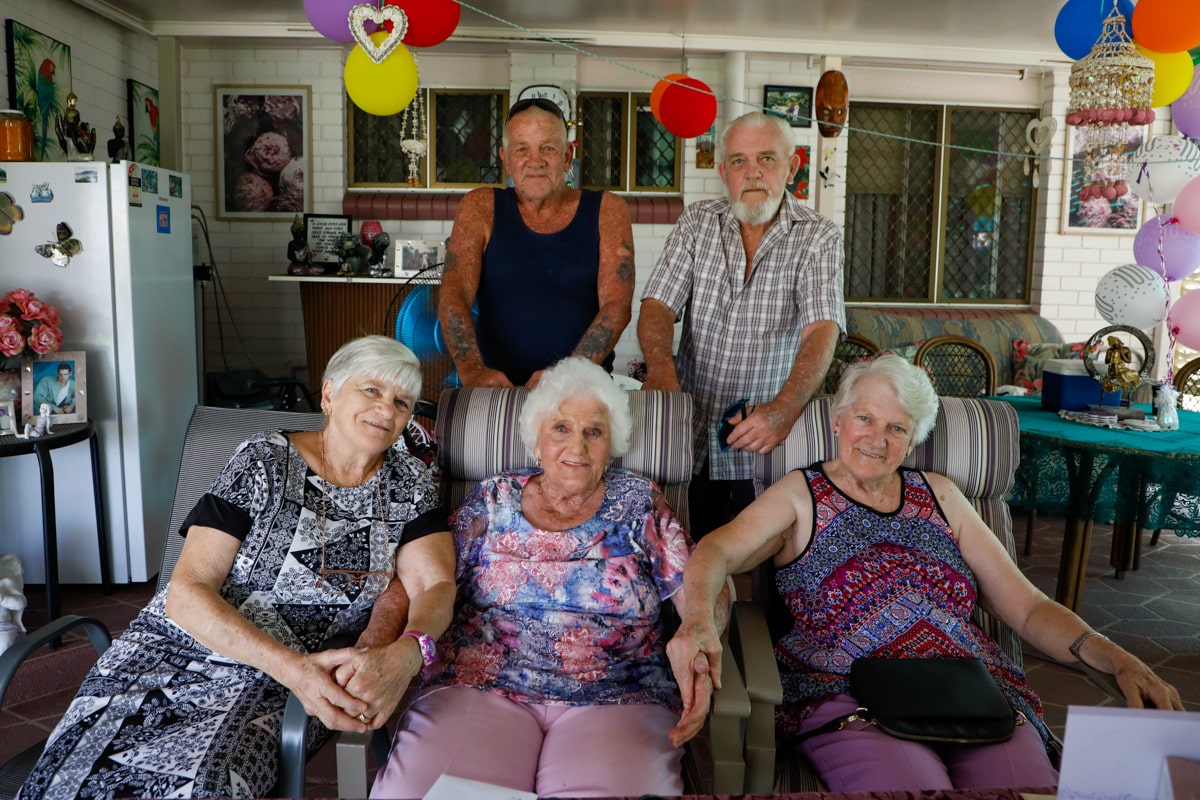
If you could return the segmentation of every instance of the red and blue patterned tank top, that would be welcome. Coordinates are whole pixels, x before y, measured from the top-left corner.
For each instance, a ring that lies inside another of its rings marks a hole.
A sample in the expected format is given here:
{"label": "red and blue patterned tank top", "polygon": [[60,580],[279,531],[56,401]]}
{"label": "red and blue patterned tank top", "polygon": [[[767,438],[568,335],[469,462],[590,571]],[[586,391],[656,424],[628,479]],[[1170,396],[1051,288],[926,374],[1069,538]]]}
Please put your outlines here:
{"label": "red and blue patterned tank top", "polygon": [[1013,707],[1026,715],[1046,737],[1040,700],[1028,685],[1023,672],[970,617],[977,603],[977,584],[929,484],[920,471],[901,469],[903,499],[895,512],[881,512],[858,503],[839,491],[819,464],[803,471],[814,500],[814,527],[808,548],[796,559],[776,571],[775,587],[794,621],[775,647],[785,699],[777,714],[777,725],[782,734],[797,735],[801,723],[823,700],[848,691],[849,668],[854,658],[870,656],[923,658],[975,656],[982,660]]}

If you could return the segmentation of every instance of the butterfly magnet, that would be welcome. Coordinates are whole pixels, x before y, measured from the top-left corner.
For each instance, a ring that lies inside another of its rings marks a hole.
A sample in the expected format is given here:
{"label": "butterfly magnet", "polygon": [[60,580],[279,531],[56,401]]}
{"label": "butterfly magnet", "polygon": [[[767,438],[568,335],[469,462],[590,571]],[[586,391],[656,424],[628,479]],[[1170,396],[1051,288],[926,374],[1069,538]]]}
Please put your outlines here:
{"label": "butterfly magnet", "polygon": [[66,222],[59,222],[56,227],[56,233],[57,241],[39,245],[34,248],[38,254],[51,260],[56,266],[65,268],[69,265],[71,257],[80,254],[83,250],[81,242],[73,237],[73,231]]}
{"label": "butterfly magnet", "polygon": [[24,213],[21,207],[17,205],[13,197],[6,192],[0,192],[0,235],[7,235],[11,233],[16,222],[21,221],[24,217]]}

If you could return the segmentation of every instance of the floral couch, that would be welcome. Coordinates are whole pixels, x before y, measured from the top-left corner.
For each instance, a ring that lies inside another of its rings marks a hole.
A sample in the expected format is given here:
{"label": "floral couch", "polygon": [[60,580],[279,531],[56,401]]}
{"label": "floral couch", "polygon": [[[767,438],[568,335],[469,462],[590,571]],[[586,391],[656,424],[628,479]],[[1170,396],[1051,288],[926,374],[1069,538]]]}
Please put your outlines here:
{"label": "floral couch", "polygon": [[[847,308],[847,332],[864,336],[881,348],[912,358],[921,343],[937,335],[957,335],[979,342],[991,352],[997,371],[997,386],[1028,383],[1031,388],[1040,388],[1041,360],[1045,357],[1069,357],[1058,352],[1064,344],[1064,337],[1050,321],[1031,311],[1022,309],[855,306]],[[1014,366],[1014,340],[1022,340],[1029,345],[1020,347],[1017,355],[1031,357]]]}

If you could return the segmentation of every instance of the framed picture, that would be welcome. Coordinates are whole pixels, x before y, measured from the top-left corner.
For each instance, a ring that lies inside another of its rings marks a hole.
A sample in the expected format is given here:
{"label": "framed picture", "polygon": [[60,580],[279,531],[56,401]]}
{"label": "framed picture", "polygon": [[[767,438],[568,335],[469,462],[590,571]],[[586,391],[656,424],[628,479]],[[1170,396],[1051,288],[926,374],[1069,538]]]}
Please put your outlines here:
{"label": "framed picture", "polygon": [[396,276],[415,274],[443,262],[443,240],[399,240],[397,244],[397,251],[394,270]]}
{"label": "framed picture", "polygon": [[144,165],[153,166],[160,166],[160,151],[158,91],[134,79],[127,79],[128,114],[129,126],[130,158]]}
{"label": "framed picture", "polygon": [[14,400],[0,401],[0,435],[13,434],[17,431],[17,424]]}
{"label": "framed picture", "polygon": [[87,418],[86,373],[86,353],[82,351],[58,351],[24,359],[22,367],[22,410],[23,422],[34,424],[43,406],[48,407],[52,423],[63,422],[84,422]]}
{"label": "framed picture", "polygon": [[787,185],[787,190],[798,199],[805,200],[809,198],[809,184],[810,148],[806,146],[796,146],[794,152],[801,159],[796,172],[792,179]]}
{"label": "framed picture", "polygon": [[[1114,198],[1095,198],[1082,201],[1080,194],[1084,184],[1085,163],[1090,154],[1086,128],[1082,125],[1068,128],[1066,140],[1066,160],[1068,172],[1064,180],[1064,196],[1062,206],[1062,233],[1084,233],[1133,234],[1140,225],[1144,209],[1142,200],[1131,191]],[[1128,164],[1127,157],[1145,141],[1146,130],[1144,126],[1129,126],[1122,141],[1110,146],[1109,158],[1119,153],[1119,161],[1122,169]],[[1110,130],[1115,132],[1120,129],[1114,125]]]}
{"label": "framed picture", "polygon": [[224,219],[292,219],[296,213],[303,213],[311,204],[311,180],[306,163],[311,147],[311,88],[307,86],[215,86],[214,93],[216,144],[217,217]]}
{"label": "framed picture", "polygon": [[802,87],[765,85],[763,95],[763,107],[766,112],[785,119],[793,128],[808,128],[812,126],[813,87]]}
{"label": "framed picture", "polygon": [[66,156],[59,144],[55,133],[55,119],[66,107],[66,98],[72,89],[71,47],[9,18],[6,23],[8,82],[10,108],[19,109],[34,123],[34,152],[37,161],[65,161]]}
{"label": "framed picture", "polygon": [[303,218],[304,222],[306,241],[312,253],[312,264],[337,265],[342,261],[340,247],[344,235],[351,232],[351,217],[344,215],[304,214]]}

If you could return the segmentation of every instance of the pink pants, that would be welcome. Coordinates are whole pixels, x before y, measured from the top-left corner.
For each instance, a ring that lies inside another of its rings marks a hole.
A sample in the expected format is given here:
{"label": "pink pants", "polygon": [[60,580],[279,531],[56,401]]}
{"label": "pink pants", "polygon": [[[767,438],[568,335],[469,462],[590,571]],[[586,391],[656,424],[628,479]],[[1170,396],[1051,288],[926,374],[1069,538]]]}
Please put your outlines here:
{"label": "pink pants", "polygon": [[[1006,742],[988,745],[929,745],[895,738],[870,725],[854,722],[843,730],[815,736],[801,742],[799,748],[815,767],[831,792],[946,789],[1047,787],[1057,785],[1058,774],[1051,764],[1036,728],[1028,722],[1018,725],[1014,736]],[[802,726],[802,732],[854,711],[858,704],[849,694],[841,694],[822,704]]]}
{"label": "pink pants", "polygon": [[671,744],[668,735],[678,717],[666,708],[653,705],[609,705],[575,706],[537,705],[510,700],[490,692],[462,687],[447,687],[421,697],[406,710],[386,764],[378,773],[369,797],[407,800],[422,797],[442,773],[548,796],[594,797],[683,794],[680,764],[682,751]]}

